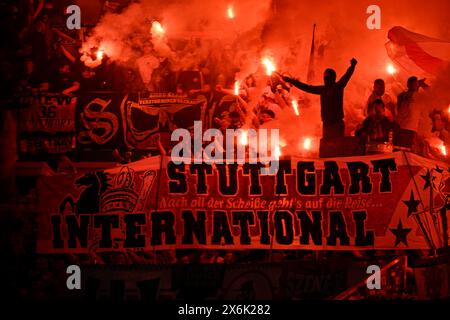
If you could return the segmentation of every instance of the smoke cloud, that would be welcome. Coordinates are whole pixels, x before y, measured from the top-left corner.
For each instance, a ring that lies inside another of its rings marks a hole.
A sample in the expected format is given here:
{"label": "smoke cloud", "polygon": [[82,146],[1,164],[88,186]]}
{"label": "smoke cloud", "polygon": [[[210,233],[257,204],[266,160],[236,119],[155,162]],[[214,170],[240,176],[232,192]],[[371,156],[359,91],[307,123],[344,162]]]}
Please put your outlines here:
{"label": "smoke cloud", "polygon": [[[241,81],[249,74],[254,74],[258,83],[256,97],[263,92],[267,80],[260,60],[265,56],[273,57],[278,72],[288,72],[305,82],[309,65],[313,24],[316,24],[313,85],[322,83],[323,69],[330,67],[336,69],[339,78],[346,70],[352,57],[359,61],[356,71],[345,92],[345,110],[348,134],[352,131],[357,123],[363,119],[363,110],[375,79],[382,78],[386,81],[388,93],[394,98],[404,89],[407,77],[411,76],[406,69],[392,75],[387,72],[386,67],[391,62],[386,52],[387,33],[393,26],[401,26],[414,32],[445,40],[450,40],[449,1],[435,0],[384,0],[372,1],[350,0],[346,1],[248,0],[235,1],[227,0],[210,1],[204,0],[184,1],[180,0],[164,1],[149,0],[132,4],[120,14],[109,13],[103,16],[82,47],[82,59],[86,65],[94,66],[100,63],[93,53],[100,48],[112,60],[123,64],[134,65],[150,45],[152,53],[159,58],[168,58],[174,70],[199,68],[207,61],[219,63],[224,52],[231,53],[230,59],[237,68],[234,79]],[[300,116],[296,116],[291,110],[281,116],[275,125],[281,127],[281,137],[287,141],[300,141],[303,136],[320,137],[320,117],[318,97],[305,94],[292,89],[291,96],[300,99]],[[449,73],[444,72],[436,78],[427,80],[431,85],[430,101],[425,108],[443,108],[450,103],[448,91],[450,84]],[[365,10],[374,3],[381,8],[381,30],[369,30],[365,24],[369,15]],[[152,26],[154,21],[158,21],[165,31],[159,35]],[[233,19],[228,15],[231,8]]]}

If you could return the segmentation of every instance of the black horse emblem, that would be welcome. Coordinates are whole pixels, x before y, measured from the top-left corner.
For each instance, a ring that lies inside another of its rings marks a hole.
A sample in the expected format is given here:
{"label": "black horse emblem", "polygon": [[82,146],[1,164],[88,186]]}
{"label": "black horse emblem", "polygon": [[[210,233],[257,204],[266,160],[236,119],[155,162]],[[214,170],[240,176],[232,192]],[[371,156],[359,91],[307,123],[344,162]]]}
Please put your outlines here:
{"label": "black horse emblem", "polygon": [[61,203],[59,207],[59,212],[63,214],[68,203],[70,204],[72,212],[78,214],[92,214],[99,213],[100,209],[100,198],[105,191],[111,186],[110,183],[111,178],[103,171],[99,171],[95,172],[90,172],[76,179],[74,183],[78,189],[84,187],[76,201],[71,194],[67,195],[65,199]]}

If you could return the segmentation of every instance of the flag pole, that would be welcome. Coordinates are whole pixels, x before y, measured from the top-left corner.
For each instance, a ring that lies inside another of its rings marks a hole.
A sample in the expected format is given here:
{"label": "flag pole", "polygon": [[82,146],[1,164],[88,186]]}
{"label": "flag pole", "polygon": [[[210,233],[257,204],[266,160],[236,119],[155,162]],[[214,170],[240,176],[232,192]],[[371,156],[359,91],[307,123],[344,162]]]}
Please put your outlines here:
{"label": "flag pole", "polygon": [[308,83],[314,80],[314,63],[315,43],[315,34],[316,24],[314,23],[313,25],[312,38],[310,54],[308,67],[307,76],[307,81]]}

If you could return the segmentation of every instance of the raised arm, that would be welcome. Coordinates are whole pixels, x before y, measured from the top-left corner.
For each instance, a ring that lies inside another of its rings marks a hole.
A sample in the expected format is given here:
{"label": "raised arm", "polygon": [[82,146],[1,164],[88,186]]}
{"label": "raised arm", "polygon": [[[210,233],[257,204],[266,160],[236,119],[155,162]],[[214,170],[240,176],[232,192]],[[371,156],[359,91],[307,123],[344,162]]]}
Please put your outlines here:
{"label": "raised arm", "polygon": [[238,102],[236,105],[237,106],[236,111],[239,113],[241,122],[244,123],[245,123],[247,109],[248,107],[247,103],[239,96],[237,96]]}
{"label": "raised arm", "polygon": [[354,72],[357,62],[357,61],[354,57],[350,62],[351,64],[349,68],[348,68],[346,72],[341,78],[338,82],[338,84],[344,87],[345,87],[352,76]]}
{"label": "raised arm", "polygon": [[[240,115],[241,119],[242,122],[250,127],[252,126],[253,122],[258,123],[258,117],[249,105],[245,100],[243,100],[241,96],[237,96],[238,100],[238,109],[237,109]],[[245,115],[243,111],[243,110],[245,110]]]}
{"label": "raised arm", "polygon": [[299,89],[308,93],[320,95],[322,92],[323,86],[315,86],[306,84],[302,82],[297,79],[288,77],[289,76],[282,76],[283,81],[284,81],[291,84]]}

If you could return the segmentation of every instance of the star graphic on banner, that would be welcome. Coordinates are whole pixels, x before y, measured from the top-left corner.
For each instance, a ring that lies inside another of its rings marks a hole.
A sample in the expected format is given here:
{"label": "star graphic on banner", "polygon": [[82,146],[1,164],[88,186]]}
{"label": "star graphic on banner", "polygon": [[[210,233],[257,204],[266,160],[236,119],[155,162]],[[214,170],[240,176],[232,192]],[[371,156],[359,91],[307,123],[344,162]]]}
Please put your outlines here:
{"label": "star graphic on banner", "polygon": [[442,169],[438,166],[436,164],[436,169],[434,170],[440,174],[442,174],[444,170],[445,169]]}
{"label": "star graphic on banner", "polygon": [[436,178],[433,176],[431,174],[429,169],[427,169],[427,173],[425,175],[421,175],[422,179],[426,180],[425,181],[424,189],[422,190],[425,190],[431,186],[432,180],[433,182]]}
{"label": "star graphic on banner", "polygon": [[396,238],[395,243],[395,247],[397,247],[401,242],[408,246],[407,239],[407,235],[413,230],[410,228],[403,228],[403,226],[401,220],[400,220],[398,224],[396,229],[392,228],[388,229],[395,235]]}
{"label": "star graphic on banner", "polygon": [[421,201],[414,198],[414,194],[412,190],[411,189],[410,199],[408,200],[403,200],[403,202],[408,208],[408,212],[407,216],[408,218],[410,217],[412,213],[414,213],[418,212],[417,206],[421,203]]}

